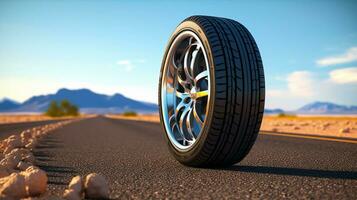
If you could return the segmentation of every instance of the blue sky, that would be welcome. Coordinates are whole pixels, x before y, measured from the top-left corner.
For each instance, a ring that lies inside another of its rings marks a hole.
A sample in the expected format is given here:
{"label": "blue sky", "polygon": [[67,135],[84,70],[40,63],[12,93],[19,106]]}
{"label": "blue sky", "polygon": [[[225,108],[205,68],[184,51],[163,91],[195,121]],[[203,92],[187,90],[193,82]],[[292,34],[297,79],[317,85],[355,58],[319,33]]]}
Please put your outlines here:
{"label": "blue sky", "polygon": [[357,3],[353,1],[211,1],[59,1],[52,1],[0,1],[0,98],[7,97],[21,102],[33,95],[53,93],[60,88],[88,88],[100,93],[111,94],[118,92],[130,97],[151,102],[157,102],[157,85],[162,56],[169,37],[177,25],[188,16],[197,14],[227,17],[237,20],[245,25],[254,36],[261,52],[265,70],[267,91],[267,108],[295,109],[312,101],[329,101],[342,104],[357,105],[357,13]]}

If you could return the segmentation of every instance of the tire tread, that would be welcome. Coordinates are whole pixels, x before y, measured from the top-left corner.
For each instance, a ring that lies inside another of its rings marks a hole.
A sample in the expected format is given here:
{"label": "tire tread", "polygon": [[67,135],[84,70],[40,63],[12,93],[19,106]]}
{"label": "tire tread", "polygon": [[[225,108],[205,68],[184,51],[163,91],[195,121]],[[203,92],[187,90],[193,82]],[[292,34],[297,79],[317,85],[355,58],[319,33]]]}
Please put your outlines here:
{"label": "tire tread", "polygon": [[254,39],[246,28],[239,23],[233,20],[222,18],[206,16],[191,16],[184,21],[192,21],[198,24],[204,31],[208,39],[214,62],[216,85],[216,97],[214,101],[213,117],[209,133],[201,152],[195,161],[186,164],[194,166],[225,166],[234,164],[242,160],[248,153],[252,147],[257,137],[263,116],[265,96],[265,83],[263,66],[259,51]]}

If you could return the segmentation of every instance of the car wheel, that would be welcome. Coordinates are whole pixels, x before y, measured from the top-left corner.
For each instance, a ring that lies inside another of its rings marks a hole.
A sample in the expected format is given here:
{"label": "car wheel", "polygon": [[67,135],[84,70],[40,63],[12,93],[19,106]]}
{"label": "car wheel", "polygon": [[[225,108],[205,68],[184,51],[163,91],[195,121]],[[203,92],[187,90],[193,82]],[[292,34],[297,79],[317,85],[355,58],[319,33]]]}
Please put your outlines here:
{"label": "car wheel", "polygon": [[185,165],[203,167],[225,166],[234,164],[242,160],[248,153],[252,147],[258,134],[263,116],[265,97],[265,89],[263,65],[258,48],[252,36],[244,26],[233,20],[222,18],[206,16],[191,16],[182,22],[176,29],[169,40],[162,63],[159,84],[159,106],[161,123],[164,129],[165,137],[170,151],[177,160]]}

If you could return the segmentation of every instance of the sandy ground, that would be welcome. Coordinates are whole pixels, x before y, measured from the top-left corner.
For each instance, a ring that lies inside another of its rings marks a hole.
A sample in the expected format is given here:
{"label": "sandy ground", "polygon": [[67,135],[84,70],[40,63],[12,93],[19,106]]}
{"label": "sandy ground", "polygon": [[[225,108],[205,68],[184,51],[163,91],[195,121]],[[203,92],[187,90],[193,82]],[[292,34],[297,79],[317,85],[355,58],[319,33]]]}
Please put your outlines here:
{"label": "sandy ground", "polygon": [[[284,133],[305,134],[327,136],[339,137],[348,138],[357,138],[357,117],[339,116],[289,116],[285,117],[271,116],[264,116],[263,121],[261,128],[261,131],[277,132]],[[128,117],[121,115],[106,115],[106,117],[112,118],[134,120],[142,121],[159,122],[159,115],[140,115],[136,116]]]}
{"label": "sandy ground", "polygon": [[353,138],[357,138],[357,117],[352,117],[340,116],[336,117],[326,116],[310,116],[290,117],[264,116],[261,131],[283,132],[290,133],[309,134],[327,136],[342,137]]}
{"label": "sandy ground", "polygon": [[56,120],[67,119],[80,118],[84,118],[92,116],[93,115],[83,115],[76,117],[56,117],[56,118],[43,115],[10,115],[6,114],[8,115],[0,115],[0,124],[18,123],[23,122],[30,122],[39,121]]}

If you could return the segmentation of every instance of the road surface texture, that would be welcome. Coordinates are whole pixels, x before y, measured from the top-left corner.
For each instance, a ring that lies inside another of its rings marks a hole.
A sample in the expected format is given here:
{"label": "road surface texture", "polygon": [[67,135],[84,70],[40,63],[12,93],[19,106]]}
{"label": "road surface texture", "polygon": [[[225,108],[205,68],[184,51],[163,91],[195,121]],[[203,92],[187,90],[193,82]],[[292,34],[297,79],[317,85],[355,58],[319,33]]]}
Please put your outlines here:
{"label": "road surface texture", "polygon": [[240,163],[232,167],[221,169],[207,169],[186,167],[175,161],[168,151],[162,135],[163,131],[158,123],[130,121],[98,117],[79,121],[68,125],[43,138],[35,153],[40,167],[48,172],[50,190],[61,195],[71,178],[78,174],[83,175],[93,172],[101,173],[109,180],[111,191],[111,199],[154,199],[158,198],[211,199],[231,198],[236,199],[248,198],[271,199],[289,198],[298,199],[314,198],[321,199],[357,199],[357,144],[279,136],[259,135],[255,145],[247,157]]}

